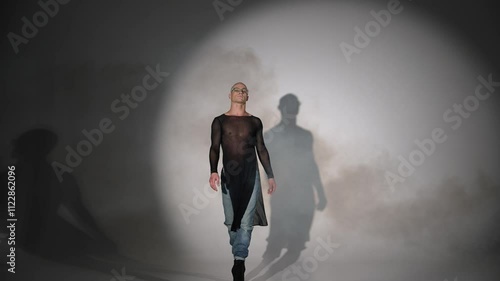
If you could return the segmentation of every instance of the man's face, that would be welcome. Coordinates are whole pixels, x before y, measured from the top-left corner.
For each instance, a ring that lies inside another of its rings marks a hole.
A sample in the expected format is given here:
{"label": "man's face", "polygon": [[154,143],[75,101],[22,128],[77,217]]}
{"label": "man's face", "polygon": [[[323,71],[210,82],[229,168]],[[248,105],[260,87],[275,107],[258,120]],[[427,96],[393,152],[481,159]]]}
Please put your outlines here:
{"label": "man's face", "polygon": [[248,100],[248,91],[247,86],[241,83],[236,83],[231,89],[231,91],[229,95],[230,101],[236,103],[245,104]]}

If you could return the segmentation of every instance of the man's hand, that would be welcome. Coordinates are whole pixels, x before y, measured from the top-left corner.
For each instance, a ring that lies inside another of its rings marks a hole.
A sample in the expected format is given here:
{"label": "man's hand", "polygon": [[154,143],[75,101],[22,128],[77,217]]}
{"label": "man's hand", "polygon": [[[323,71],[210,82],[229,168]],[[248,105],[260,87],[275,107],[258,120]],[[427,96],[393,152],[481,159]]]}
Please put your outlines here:
{"label": "man's hand", "polygon": [[218,173],[214,173],[216,172],[212,173],[211,174],[209,180],[210,185],[211,187],[214,191],[218,191],[217,188],[220,182],[220,179]]}
{"label": "man's hand", "polygon": [[273,194],[276,189],[276,183],[274,179],[275,178],[272,178],[268,179],[269,186],[268,193],[269,194]]}

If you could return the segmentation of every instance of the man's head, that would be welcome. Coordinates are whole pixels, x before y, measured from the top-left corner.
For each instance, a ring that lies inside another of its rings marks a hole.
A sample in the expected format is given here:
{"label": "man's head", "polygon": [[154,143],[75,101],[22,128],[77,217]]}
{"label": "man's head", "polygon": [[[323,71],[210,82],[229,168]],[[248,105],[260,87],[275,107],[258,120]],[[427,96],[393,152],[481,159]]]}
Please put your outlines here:
{"label": "man's head", "polygon": [[246,104],[248,100],[248,89],[245,84],[241,82],[236,82],[231,88],[229,95],[228,95],[231,102],[242,104]]}

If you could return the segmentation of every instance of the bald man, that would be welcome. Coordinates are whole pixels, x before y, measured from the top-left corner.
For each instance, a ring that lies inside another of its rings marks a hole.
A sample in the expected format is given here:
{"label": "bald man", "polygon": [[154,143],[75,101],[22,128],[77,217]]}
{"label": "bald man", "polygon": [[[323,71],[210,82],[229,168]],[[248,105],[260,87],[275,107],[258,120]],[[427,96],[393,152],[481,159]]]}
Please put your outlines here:
{"label": "bald man", "polygon": [[[211,173],[209,181],[211,188],[216,191],[220,182],[225,219],[224,223],[228,229],[234,260],[232,271],[234,281],[244,281],[245,261],[248,255],[248,250],[254,225],[268,226],[263,201],[256,153],[267,175],[269,185],[268,194],[275,192],[276,186],[269,156],[263,137],[263,126],[261,120],[246,111],[246,106],[249,96],[248,88],[244,83],[238,82],[233,85],[228,96],[231,102],[229,111],[214,118],[211,127],[211,145],[209,155]],[[217,168],[221,145],[223,152],[223,167],[220,179]]]}

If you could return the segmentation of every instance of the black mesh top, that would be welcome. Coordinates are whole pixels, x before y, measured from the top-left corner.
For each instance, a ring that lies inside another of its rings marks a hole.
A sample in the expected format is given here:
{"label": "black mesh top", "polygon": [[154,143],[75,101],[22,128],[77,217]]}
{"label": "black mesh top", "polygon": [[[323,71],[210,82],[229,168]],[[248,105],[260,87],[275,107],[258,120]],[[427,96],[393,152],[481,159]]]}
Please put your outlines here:
{"label": "black mesh top", "polygon": [[274,177],[268,152],[264,142],[262,131],[263,127],[261,120],[255,116],[231,116],[223,114],[214,118],[211,127],[211,144],[209,156],[211,173],[217,172],[217,167],[221,145],[223,152],[223,168],[221,174],[221,181],[230,192],[231,199],[234,213],[234,220],[232,224],[232,230],[235,231],[240,227],[241,220],[246,209],[254,187],[257,168],[257,154],[269,179]]}

